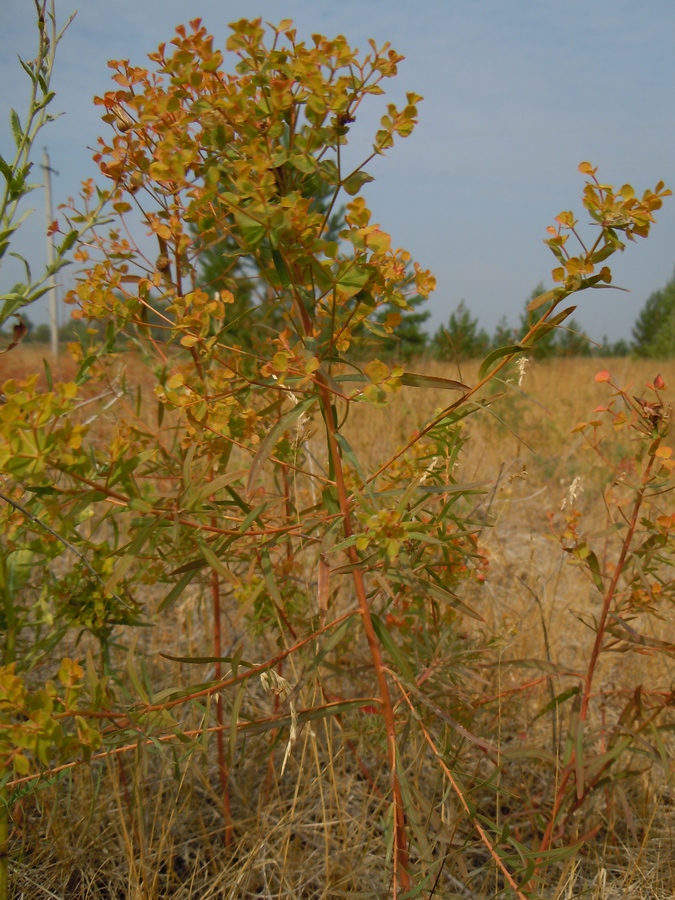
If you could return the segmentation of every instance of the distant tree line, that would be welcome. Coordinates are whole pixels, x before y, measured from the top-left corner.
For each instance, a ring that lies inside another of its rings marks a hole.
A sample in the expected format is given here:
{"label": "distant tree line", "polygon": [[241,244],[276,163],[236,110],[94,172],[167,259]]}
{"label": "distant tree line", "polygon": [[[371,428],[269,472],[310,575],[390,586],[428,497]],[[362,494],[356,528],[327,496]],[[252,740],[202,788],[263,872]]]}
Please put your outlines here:
{"label": "distant tree line", "polygon": [[[401,320],[395,331],[377,351],[407,360],[423,353],[440,360],[481,358],[494,349],[512,344],[524,336],[535,319],[545,314],[545,306],[532,313],[526,312],[529,301],[545,291],[544,284],[538,284],[527,299],[517,325],[512,327],[505,316],[501,318],[492,334],[484,330],[463,299],[450,316],[448,322],[430,336],[423,326],[430,316],[429,311],[421,308],[425,302],[420,296],[410,298],[408,311],[398,310]],[[605,338],[599,343],[590,340],[574,318],[569,319],[564,327],[553,330],[537,343],[531,352],[535,358],[600,356],[609,357],[633,355],[644,358],[675,358],[675,274],[666,285],[649,296],[638,316],[632,331],[632,341],[620,340],[612,343]],[[258,306],[255,295],[256,273],[245,272],[239,259],[226,247],[217,245],[204,254],[202,281],[204,289],[211,291],[234,287],[232,338],[243,346],[247,346],[248,320]],[[23,318],[28,330],[23,342],[30,343],[48,343],[50,338],[49,326],[45,323],[34,325],[24,313]],[[71,320],[59,328],[59,338],[62,343],[86,337],[86,322]],[[369,337],[365,331],[360,337],[359,355],[368,355]],[[331,231],[338,234],[342,209],[331,223]],[[163,334],[159,331],[154,337],[162,341]],[[382,316],[383,321],[391,310],[387,309]]]}
{"label": "distant tree line", "polygon": [[[531,354],[537,358],[590,356],[611,357],[631,355],[644,358],[675,358],[675,274],[665,287],[651,294],[639,314],[632,330],[632,341],[620,340],[611,343],[606,337],[599,344],[586,337],[579,323],[573,318],[567,320],[565,327],[553,330],[537,343]],[[478,319],[473,316],[463,300],[452,313],[446,326],[440,327],[430,340],[429,349],[438,360],[481,358],[493,349],[512,344],[525,335],[534,320],[545,313],[546,307],[541,308],[533,314],[526,312],[529,301],[545,291],[544,285],[539,283],[525,303],[525,307],[517,326],[513,328],[503,316],[492,335],[480,327]]]}
{"label": "distant tree line", "polygon": [[[492,350],[515,343],[525,336],[532,324],[545,314],[546,306],[528,314],[527,307],[530,301],[545,291],[544,284],[538,284],[524,303],[524,309],[516,326],[511,326],[505,316],[500,319],[492,336],[479,325],[478,319],[473,316],[463,300],[451,315],[447,324],[440,327],[433,336],[430,343],[431,352],[438,359],[466,359],[483,357]],[[537,358],[594,356],[626,356],[632,351],[630,345],[623,339],[613,343],[604,338],[601,344],[592,341],[584,334],[582,326],[572,317],[561,327],[548,333],[533,347],[531,355]]]}
{"label": "distant tree line", "polygon": [[[26,313],[22,311],[21,316],[27,330],[25,335],[22,339],[22,343],[50,344],[51,333],[49,324],[43,322],[35,324]],[[58,329],[60,343],[64,344],[68,342],[80,340],[87,334],[88,326],[86,322],[70,319],[63,324]],[[10,319],[5,325],[5,329],[0,328],[0,339],[8,340],[12,330],[14,320]],[[95,329],[99,332],[100,328]]]}

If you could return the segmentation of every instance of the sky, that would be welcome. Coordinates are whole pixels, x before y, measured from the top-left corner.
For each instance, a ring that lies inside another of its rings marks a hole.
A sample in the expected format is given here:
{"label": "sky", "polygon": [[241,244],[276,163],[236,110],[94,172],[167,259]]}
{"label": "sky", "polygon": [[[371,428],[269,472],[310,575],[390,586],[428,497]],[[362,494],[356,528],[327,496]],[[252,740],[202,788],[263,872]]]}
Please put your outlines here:
{"label": "sky", "polygon": [[[561,210],[572,209],[587,226],[580,198],[584,183],[576,168],[585,159],[598,166],[600,180],[618,185],[629,182],[640,192],[661,180],[675,189],[675,118],[672,111],[675,82],[675,4],[670,0],[448,0],[244,0],[84,0],[57,0],[57,18],[62,22],[77,11],[57,53],[54,110],[64,114],[40,135],[35,160],[38,165],[44,145],[50,152],[55,204],[77,194],[81,179],[100,176],[91,158],[98,135],[108,131],[91,99],[112,87],[107,60],[124,58],[145,66],[147,54],[171,39],[176,25],[199,16],[222,48],[232,20],[262,16],[266,22],[292,18],[300,36],[343,34],[353,46],[366,50],[368,38],[389,43],[406,58],[383,98],[376,98],[350,134],[350,154],[366,157],[385,102],[401,102],[408,90],[423,95],[416,131],[367,168],[376,180],[363,190],[376,222],[437,277],[437,289],[429,301],[431,331],[444,324],[462,299],[489,332],[503,316],[516,325],[526,298],[540,281],[550,287],[554,258],[543,242],[546,228]],[[675,198],[667,199],[649,238],[632,245],[612,264],[614,283],[628,290],[582,293],[576,318],[593,339],[630,337],[632,323],[648,296],[671,280],[675,264]],[[15,57],[31,58],[35,52],[34,5],[28,0],[3,0],[3,27],[0,37],[0,153],[11,155],[10,106],[23,112],[29,82]],[[38,269],[46,257],[43,191],[33,192],[30,205],[36,208],[12,246]],[[6,259],[0,272],[0,289],[8,289],[22,274],[17,262]],[[45,306],[29,313],[35,321],[46,321]]]}

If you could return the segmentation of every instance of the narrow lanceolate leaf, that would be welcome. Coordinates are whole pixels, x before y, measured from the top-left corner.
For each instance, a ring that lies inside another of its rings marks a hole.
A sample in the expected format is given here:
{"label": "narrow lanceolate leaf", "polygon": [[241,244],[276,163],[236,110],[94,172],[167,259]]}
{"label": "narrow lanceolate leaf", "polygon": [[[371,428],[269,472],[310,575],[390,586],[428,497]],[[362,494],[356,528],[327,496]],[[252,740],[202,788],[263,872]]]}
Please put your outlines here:
{"label": "narrow lanceolate leaf", "polygon": [[290,289],[291,285],[291,279],[283,256],[278,249],[272,249],[272,256],[275,268],[281,282],[284,288]]}
{"label": "narrow lanceolate leaf", "polygon": [[543,305],[557,299],[565,291],[560,289],[554,289],[541,294],[531,300],[527,307],[527,311],[530,312],[539,308]]}
{"label": "narrow lanceolate leaf", "polygon": [[14,109],[11,109],[10,114],[10,123],[12,132],[17,148],[19,148],[23,139],[23,133],[19,117],[17,113]]}
{"label": "narrow lanceolate leaf", "polygon": [[198,569],[193,569],[184,572],[182,576],[160,603],[157,610],[160,613],[167,609],[180,597],[187,586],[194,578]]}
{"label": "narrow lanceolate leaf", "polygon": [[156,518],[151,518],[131,542],[123,556],[116,563],[111,574],[106,582],[105,591],[111,591],[126,573],[133,564],[138,558],[144,545],[163,517],[161,516]]}
{"label": "narrow lanceolate leaf", "polygon": [[470,386],[456,380],[448,379],[438,376],[424,375],[411,372],[405,372],[401,377],[401,383],[406,386],[417,387],[428,389],[430,388],[464,392],[471,390]]}
{"label": "narrow lanceolate leaf", "polygon": [[223,578],[229,583],[238,588],[241,587],[241,582],[236,576],[214,552],[207,546],[200,542],[199,547],[207,563]]}
{"label": "narrow lanceolate leaf", "polygon": [[243,469],[232,472],[226,473],[215,478],[209,482],[205,482],[194,494],[190,499],[190,507],[194,507],[208,497],[216,494],[217,492],[241,479],[248,473],[249,469]]}
{"label": "narrow lanceolate leaf", "polygon": [[548,323],[556,326],[560,324],[577,310],[577,306],[571,306],[547,320]]}
{"label": "narrow lanceolate leaf", "polygon": [[510,356],[522,352],[526,349],[519,345],[510,345],[505,347],[499,348],[491,352],[484,360],[480,368],[478,377],[480,381],[488,372],[493,364],[500,359],[506,356]]}
{"label": "narrow lanceolate leaf", "polygon": [[314,659],[312,666],[314,670],[318,670],[319,667],[328,654],[343,640],[348,630],[353,625],[355,617],[359,614],[354,613],[351,617],[345,620],[323,644],[319,645],[321,649],[317,653]]}
{"label": "narrow lanceolate leaf", "polygon": [[349,443],[346,439],[340,432],[335,432],[335,438],[346,458],[356,471],[362,483],[364,484],[372,502],[375,503],[375,498],[370,484],[366,478],[362,470],[359,462]]}
{"label": "narrow lanceolate leaf", "polygon": [[330,566],[326,560],[325,554],[321,553],[319,558],[318,565],[318,581],[317,594],[319,621],[320,627],[324,626],[326,621],[330,591]]}
{"label": "narrow lanceolate leaf", "polygon": [[79,235],[79,232],[75,230],[71,230],[66,236],[61,244],[58,246],[57,251],[58,255],[61,256],[68,252],[74,244],[77,239]]}
{"label": "narrow lanceolate leaf", "polygon": [[316,397],[309,397],[299,402],[275,423],[261,443],[251,465],[247,486],[247,494],[250,496],[258,476],[275,446],[285,433],[299,417],[305,413],[316,401]]}
{"label": "narrow lanceolate leaf", "polygon": [[595,553],[591,551],[586,558],[585,562],[592,577],[594,584],[601,594],[604,594],[605,587],[599,562]]}
{"label": "narrow lanceolate leaf", "polygon": [[563,703],[570,698],[579,694],[580,689],[577,685],[560,693],[545,705],[532,720],[534,722],[549,711]]}
{"label": "narrow lanceolate leaf", "polygon": [[412,480],[404,491],[401,499],[396,509],[398,516],[402,515],[408,505],[419,485],[422,475]]}
{"label": "narrow lanceolate leaf", "polygon": [[371,614],[373,627],[382,645],[389,655],[399,671],[409,683],[414,684],[415,678],[406,658],[403,653],[394,641],[386,627],[380,618],[376,614]]}
{"label": "narrow lanceolate leaf", "polygon": [[283,600],[281,595],[275,578],[273,566],[269,554],[267,550],[261,550],[260,555],[260,564],[267,587],[272,600],[276,603],[278,607],[283,607]]}
{"label": "narrow lanceolate leaf", "polygon": [[459,611],[481,622],[485,622],[484,618],[476,611],[458,598],[457,596],[449,592],[432,582],[420,582],[423,588],[434,598],[453,607]]}
{"label": "narrow lanceolate leaf", "polygon": [[[366,697],[349,700],[332,702],[318,707],[297,711],[297,725],[303,725],[308,722],[339,715],[352,710],[369,708],[377,705],[381,702],[379,698],[373,697]],[[239,725],[239,730],[254,734],[261,733],[274,729],[291,727],[292,719],[290,715],[278,716],[261,721],[252,721]]]}
{"label": "narrow lanceolate leaf", "polygon": [[[163,658],[169,660],[186,664],[210,664],[218,662],[232,664],[236,657],[231,656],[216,656],[190,657],[176,656],[160,652],[159,655]],[[256,668],[255,664],[237,657],[237,664],[250,668]]]}

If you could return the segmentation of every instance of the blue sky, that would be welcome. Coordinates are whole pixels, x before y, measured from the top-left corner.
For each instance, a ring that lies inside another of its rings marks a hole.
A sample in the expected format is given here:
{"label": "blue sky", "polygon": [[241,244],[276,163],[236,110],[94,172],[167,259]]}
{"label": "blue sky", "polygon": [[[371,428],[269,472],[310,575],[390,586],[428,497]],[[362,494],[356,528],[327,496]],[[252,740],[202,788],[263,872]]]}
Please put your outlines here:
{"label": "blue sky", "polygon": [[[175,25],[199,15],[222,47],[230,20],[261,15],[270,22],[292,17],[301,35],[342,33],[355,46],[365,48],[368,37],[389,42],[406,57],[382,102],[402,100],[407,90],[424,95],[416,132],[368,168],[377,180],[365,192],[376,221],[438,277],[438,289],[429,302],[432,329],[445,321],[462,298],[490,331],[503,314],[515,324],[527,295],[540,280],[548,284],[554,260],[543,243],[546,227],[563,208],[582,212],[579,199],[583,184],[576,165],[586,159],[599,166],[601,179],[618,185],[628,181],[641,191],[661,179],[675,188],[675,119],[672,112],[675,83],[675,4],[670,0],[557,0],[341,0],[190,0],[81,0],[81,4],[56,0],[61,22],[78,9],[57,55],[55,106],[65,114],[42,134],[58,174],[52,186],[57,203],[78,192],[79,180],[97,174],[89,151],[106,128],[91,100],[111,85],[107,59],[128,58],[141,65],[161,41],[170,41]],[[577,316],[593,338],[629,336],[634,318],[649,294],[669,281],[675,266],[675,198],[662,208],[651,238],[629,247],[613,266],[615,282],[631,292],[599,291],[582,295]],[[23,108],[29,85],[15,58],[34,56],[34,9],[30,0],[3,0],[3,30],[0,39],[0,152],[10,155],[8,107]],[[41,190],[31,195],[36,211],[13,247],[38,267],[45,257]],[[370,134],[383,110],[376,103],[351,134],[350,153],[367,155]],[[0,286],[7,287],[22,274],[12,263],[0,269]]]}

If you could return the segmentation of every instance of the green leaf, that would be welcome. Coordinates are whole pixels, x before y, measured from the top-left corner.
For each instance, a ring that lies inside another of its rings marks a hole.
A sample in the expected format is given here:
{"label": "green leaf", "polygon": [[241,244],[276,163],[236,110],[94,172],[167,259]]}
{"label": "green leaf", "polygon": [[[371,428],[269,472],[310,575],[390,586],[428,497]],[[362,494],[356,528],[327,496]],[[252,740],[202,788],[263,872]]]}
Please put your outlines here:
{"label": "green leaf", "polygon": [[519,345],[511,345],[505,347],[499,348],[493,351],[486,357],[481,365],[479,372],[478,379],[482,380],[489,370],[494,362],[506,356],[511,356],[524,351],[526,348]]}
{"label": "green leaf", "polygon": [[400,516],[403,514],[410,500],[411,500],[419,486],[422,476],[419,476],[411,481],[404,491],[400,501],[399,502],[396,509],[396,513]]}
{"label": "green leaf", "polygon": [[374,629],[380,642],[383,646],[395,664],[399,671],[409,683],[415,684],[415,678],[412,670],[407,660],[400,649],[396,644],[380,618],[372,612],[371,617]]}
{"label": "green leaf", "polygon": [[235,219],[247,251],[256,250],[266,236],[266,229],[264,225],[247,215],[242,211],[238,209],[234,211]]}
{"label": "green leaf", "polygon": [[[159,655],[165,659],[186,664],[210,664],[218,662],[232,663],[236,657],[230,656],[226,656],[222,657],[218,656],[190,657],[176,656],[160,652]],[[238,664],[250,668],[254,668],[255,664],[244,660],[237,657]]]}
{"label": "green leaf", "polygon": [[539,308],[546,303],[557,300],[564,292],[564,289],[553,289],[539,295],[531,300],[527,306],[527,311],[531,312]]}
{"label": "green leaf", "polygon": [[272,256],[276,271],[283,286],[287,289],[291,289],[291,279],[283,256],[278,249],[272,249]]}
{"label": "green leaf", "polygon": [[137,559],[144,545],[158,524],[162,517],[150,518],[147,523],[131,542],[126,552],[118,561],[114,567],[112,572],[105,584],[105,590],[111,592],[115,586],[126,573],[132,565]]}
{"label": "green leaf", "polygon": [[428,389],[439,389],[464,392],[471,390],[471,387],[459,381],[448,379],[438,376],[425,375],[409,372],[405,372],[401,377],[401,383],[406,386],[417,387]]}
{"label": "green leaf", "polygon": [[[185,572],[180,579],[172,588],[160,603],[156,612],[160,613],[169,608],[181,595],[185,589],[195,576],[198,569],[195,568]],[[199,568],[204,567],[200,564]]]}
{"label": "green leaf", "polygon": [[186,487],[186,490],[190,488],[193,482],[192,467],[193,460],[197,449],[197,443],[192,443],[187,452],[183,461],[182,469],[183,483]]}
{"label": "green leaf", "polygon": [[0,154],[0,172],[4,177],[6,181],[10,181],[12,177],[12,172],[11,168],[4,158]]}
{"label": "green leaf", "polygon": [[375,181],[374,177],[364,171],[360,170],[351,174],[343,183],[343,187],[347,194],[354,196],[359,193],[363,185]]}
{"label": "green leaf", "polygon": [[462,601],[456,596],[433,582],[419,581],[424,590],[436,599],[451,606],[461,612],[481,622],[485,622],[484,618],[477,612]]}
{"label": "green leaf", "polygon": [[51,368],[46,358],[43,358],[43,365],[45,370],[45,374],[47,389],[50,393],[53,389],[53,379],[52,375]]}
{"label": "green leaf", "polygon": [[[324,706],[298,711],[298,724],[303,725],[307,722],[314,721],[339,715],[352,710],[357,710],[372,705],[377,702],[377,698],[363,698],[332,703]],[[254,721],[241,726],[240,729],[252,734],[263,733],[271,729],[288,728],[291,724],[291,715],[262,720],[261,722]]]}
{"label": "green leaf", "polygon": [[200,543],[200,549],[207,563],[230,584],[240,587],[241,583],[237,577],[233,573],[211,549],[204,544]]}
{"label": "green leaf", "polygon": [[10,122],[13,135],[17,148],[20,148],[23,138],[23,132],[20,121],[19,116],[15,110],[11,108],[10,115]]}
{"label": "green leaf", "polygon": [[359,461],[345,437],[339,432],[335,432],[335,438],[344,455],[357,473],[362,483],[365,487],[373,503],[376,502],[371,486],[368,482],[361,468]]}
{"label": "green leaf", "polygon": [[269,593],[273,600],[279,607],[283,607],[283,600],[278,588],[274,574],[273,566],[268,551],[264,549],[260,551],[260,563],[263,574]]}
{"label": "green leaf", "polygon": [[547,324],[551,325],[556,326],[560,324],[577,310],[577,306],[570,306],[564,310],[547,320]]}
{"label": "green leaf", "polygon": [[133,686],[135,689],[137,694],[145,704],[149,704],[150,700],[149,696],[137,672],[132,651],[130,648],[127,655],[127,664],[126,668]]}
{"label": "green leaf", "polygon": [[84,358],[79,368],[75,378],[75,383],[80,385],[84,382],[86,373],[89,369],[96,361],[99,355],[98,353],[93,353]]}
{"label": "green leaf", "polygon": [[336,279],[338,289],[350,298],[354,296],[366,286],[372,277],[373,271],[371,267],[359,264],[349,261],[342,265]]}
{"label": "green leaf", "polygon": [[306,155],[297,153],[299,154],[290,154],[288,160],[289,164],[304,174],[313,174],[317,168],[317,162],[315,158],[310,155]]}
{"label": "green leaf", "polygon": [[61,244],[57,247],[57,254],[62,257],[74,244],[79,236],[79,232],[75,230],[71,230],[66,236]]}
{"label": "green leaf", "polygon": [[379,337],[385,339],[389,338],[391,335],[382,325],[366,318],[362,320],[363,326],[369,331]]}
{"label": "green leaf", "polygon": [[12,759],[13,768],[17,775],[24,776],[28,774],[30,769],[29,759],[20,753],[15,755]]}
{"label": "green leaf", "polygon": [[599,562],[595,553],[591,551],[584,561],[592,577],[594,584],[601,594],[604,594],[605,588]]}
{"label": "green leaf", "polygon": [[138,497],[134,497],[129,501],[128,506],[130,510],[147,513],[152,512],[153,508],[152,504]]}
{"label": "green leaf", "polygon": [[251,465],[247,485],[247,494],[251,496],[257,477],[277,443],[296,420],[306,412],[316,401],[316,397],[309,397],[299,402],[275,423],[261,443]]}
{"label": "green leaf", "polygon": [[[375,564],[379,558],[379,552],[375,551],[362,559],[355,563],[351,563],[336,567],[335,568],[331,567],[331,575],[340,575],[349,574],[358,569],[363,569]],[[337,549],[335,546],[331,550]],[[354,538],[359,537],[356,534]]]}
{"label": "green leaf", "polygon": [[246,688],[246,681],[243,681],[238,689],[232,706],[230,718],[229,755],[228,762],[230,767],[232,766],[235,756],[238,719]]}
{"label": "green leaf", "polygon": [[317,669],[321,664],[325,658],[339,643],[345,636],[348,630],[353,624],[358,613],[354,613],[352,616],[341,623],[339,627],[334,631],[322,645],[313,662],[313,668]]}
{"label": "green leaf", "polygon": [[248,473],[249,469],[242,469],[218,476],[210,482],[204,484],[192,497],[188,508],[192,508],[208,497],[216,494],[225,487],[232,484],[241,479]]}
{"label": "green leaf", "polygon": [[555,697],[542,708],[532,721],[535,721],[570,698],[579,694],[580,688],[577,685],[562,692]]}

